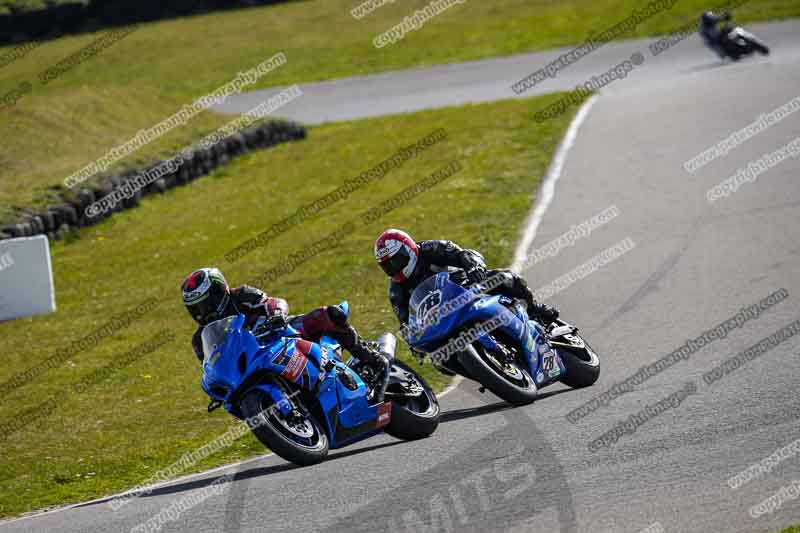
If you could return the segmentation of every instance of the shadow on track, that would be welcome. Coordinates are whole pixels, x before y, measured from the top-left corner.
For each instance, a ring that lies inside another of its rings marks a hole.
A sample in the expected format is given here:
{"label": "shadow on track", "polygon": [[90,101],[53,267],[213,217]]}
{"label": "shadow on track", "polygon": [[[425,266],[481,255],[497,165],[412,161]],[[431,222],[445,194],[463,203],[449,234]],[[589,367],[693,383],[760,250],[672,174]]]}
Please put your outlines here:
{"label": "shadow on track", "polygon": [[[485,404],[477,407],[451,410],[441,414],[440,423],[447,423],[500,412],[517,408],[516,406],[503,401],[499,401],[491,404]],[[568,392],[573,389],[563,388],[565,389],[554,390],[540,393],[533,405],[547,398],[563,393]]]}
{"label": "shadow on track", "polygon": [[[156,488],[146,494],[138,496],[142,498],[182,493],[210,486],[223,476],[216,476],[193,480]],[[233,480],[237,482],[281,473],[303,467],[288,463],[280,464],[262,467],[247,467],[237,472]],[[405,441],[399,440],[350,450],[337,453],[332,452],[324,462],[329,462],[359,454],[404,443]],[[114,497],[109,497],[101,500],[86,503],[74,506],[77,508],[93,506],[111,501]]]}
{"label": "shadow on track", "polygon": [[[454,445],[452,454],[443,456],[441,462],[397,486],[392,486],[346,516],[335,519],[323,532],[330,533],[345,531],[352,533],[387,532],[391,533],[427,531],[431,533],[442,531],[475,532],[506,531],[510,529],[530,531],[536,529],[573,533],[578,530],[573,500],[564,470],[553,448],[523,408],[515,408],[505,403],[497,402],[449,412],[441,416],[448,422],[496,413],[505,420],[505,425],[464,449]],[[241,525],[232,514],[226,522],[226,531],[239,531]],[[540,395],[540,399],[559,394],[571,389],[563,389]],[[468,394],[480,400],[480,393],[464,390]]]}
{"label": "shadow on track", "polygon": [[707,71],[739,66],[752,62],[760,58],[752,57],[750,58],[743,58],[737,61],[732,61],[728,60],[724,61],[717,61],[710,63],[699,65],[681,70],[681,73],[691,73]]}

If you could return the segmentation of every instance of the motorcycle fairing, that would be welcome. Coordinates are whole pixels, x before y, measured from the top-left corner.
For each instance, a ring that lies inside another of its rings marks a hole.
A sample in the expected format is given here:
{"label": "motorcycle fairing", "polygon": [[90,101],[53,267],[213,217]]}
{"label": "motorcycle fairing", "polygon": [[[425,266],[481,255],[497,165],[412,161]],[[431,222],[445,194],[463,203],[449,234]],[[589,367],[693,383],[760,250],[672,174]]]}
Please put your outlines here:
{"label": "motorcycle fairing", "polygon": [[[518,342],[531,375],[539,387],[556,381],[566,372],[566,368],[559,354],[547,341],[544,330],[537,322],[530,320],[524,307],[519,304],[512,305],[507,297],[475,294],[470,302],[446,314],[440,314],[436,320],[428,320],[437,312],[435,306],[427,302],[433,302],[438,306],[457,298],[468,300],[466,294],[470,290],[450,281],[448,272],[443,272],[429,278],[418,286],[412,294],[410,305],[411,312],[409,323],[412,328],[426,321],[426,327],[408,339],[413,348],[432,353],[454,338],[453,333],[463,327],[484,322],[508,313],[512,315],[497,330]],[[494,336],[490,333],[480,336],[476,342],[491,350],[497,350],[498,346]]]}
{"label": "motorcycle fairing", "polygon": [[[380,432],[390,419],[390,402],[370,406],[367,400],[368,387],[355,371],[343,363],[337,351],[340,345],[325,336],[318,344],[300,338],[296,331],[288,325],[283,331],[270,333],[261,339],[262,345],[244,325],[244,314],[226,321],[225,337],[204,362],[201,386],[212,397],[222,401],[226,410],[238,417],[238,399],[246,392],[255,388],[266,392],[284,415],[291,412],[291,404],[280,385],[267,377],[277,375],[315,394],[323,417],[320,421],[325,428],[332,448],[337,448]],[[357,384],[354,389],[348,389],[339,374],[346,374],[349,382]]]}

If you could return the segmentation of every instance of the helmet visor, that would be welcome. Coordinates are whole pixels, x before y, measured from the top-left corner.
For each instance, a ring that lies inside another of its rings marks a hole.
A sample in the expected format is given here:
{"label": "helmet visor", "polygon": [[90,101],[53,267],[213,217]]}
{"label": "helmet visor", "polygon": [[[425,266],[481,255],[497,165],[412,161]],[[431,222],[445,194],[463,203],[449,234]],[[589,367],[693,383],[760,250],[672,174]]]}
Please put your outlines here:
{"label": "helmet visor", "polygon": [[187,304],[186,307],[191,316],[201,325],[206,325],[217,319],[217,312],[216,305],[212,302],[213,298],[207,297],[201,301],[190,305]]}
{"label": "helmet visor", "polygon": [[410,260],[409,251],[404,247],[387,260],[381,262],[380,265],[386,274],[391,277],[403,272]]}
{"label": "helmet visor", "polygon": [[218,281],[213,281],[206,294],[198,299],[192,300],[191,303],[185,302],[187,309],[193,318],[201,325],[206,325],[216,320],[223,318],[229,299],[227,288]]}

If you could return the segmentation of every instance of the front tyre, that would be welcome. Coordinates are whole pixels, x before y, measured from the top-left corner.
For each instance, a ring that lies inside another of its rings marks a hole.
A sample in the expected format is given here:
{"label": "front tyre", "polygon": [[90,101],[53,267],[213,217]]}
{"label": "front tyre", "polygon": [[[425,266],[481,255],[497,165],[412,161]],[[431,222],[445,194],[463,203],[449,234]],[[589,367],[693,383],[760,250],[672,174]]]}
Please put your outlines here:
{"label": "front tyre", "polygon": [[754,49],[761,54],[765,56],[770,54],[770,50],[769,47],[762,43],[757,40],[752,40],[751,43]]}
{"label": "front tyre", "polygon": [[404,363],[394,358],[385,398],[392,403],[391,420],[384,430],[387,434],[402,440],[415,440],[430,436],[438,427],[440,414],[440,410],[437,398],[425,380]]}
{"label": "front tyre", "polygon": [[538,394],[538,390],[533,380],[527,371],[518,363],[501,362],[498,358],[491,354],[481,345],[477,343],[467,347],[458,357],[460,362],[473,378],[503,400],[514,405],[525,405],[533,402]]}
{"label": "front tyre", "polygon": [[285,460],[301,466],[306,466],[319,463],[326,458],[329,448],[327,436],[318,422],[309,414],[304,416],[294,411],[287,418],[277,409],[268,394],[261,389],[253,389],[245,394],[240,403],[241,412],[245,419],[255,421],[257,425],[251,429],[259,441]]}

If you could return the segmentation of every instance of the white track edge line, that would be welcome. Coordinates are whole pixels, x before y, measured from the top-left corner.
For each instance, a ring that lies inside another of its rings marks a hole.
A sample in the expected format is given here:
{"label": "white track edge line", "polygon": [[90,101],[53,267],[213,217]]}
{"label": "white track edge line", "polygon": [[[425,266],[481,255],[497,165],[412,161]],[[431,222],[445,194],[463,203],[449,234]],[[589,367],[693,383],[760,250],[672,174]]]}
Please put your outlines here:
{"label": "white track edge line", "polygon": [[[78,507],[101,503],[142,489],[129,489],[129,490],[83,502],[78,502],[64,506],[56,507],[42,511],[35,511],[30,514],[20,516],[0,521],[0,525],[6,525],[11,523],[40,517],[72,509]],[[143,489],[154,490],[167,486],[187,481],[219,472],[239,467],[268,458],[275,455],[273,452],[267,454],[220,466],[201,472],[190,474],[154,485],[143,487]],[[460,376],[456,376],[452,381],[441,393],[437,394],[437,398],[441,398],[448,394],[457,388],[464,378]]]}
{"label": "white track edge line", "polygon": [[531,246],[535,238],[538,229],[555,196],[555,185],[561,176],[566,158],[574,144],[579,130],[588,115],[590,110],[598,98],[597,93],[588,99],[580,108],[571,122],[563,139],[559,144],[540,188],[534,208],[525,223],[524,231],[520,242],[515,251],[514,258],[510,269],[514,272],[519,274],[523,268]]}

